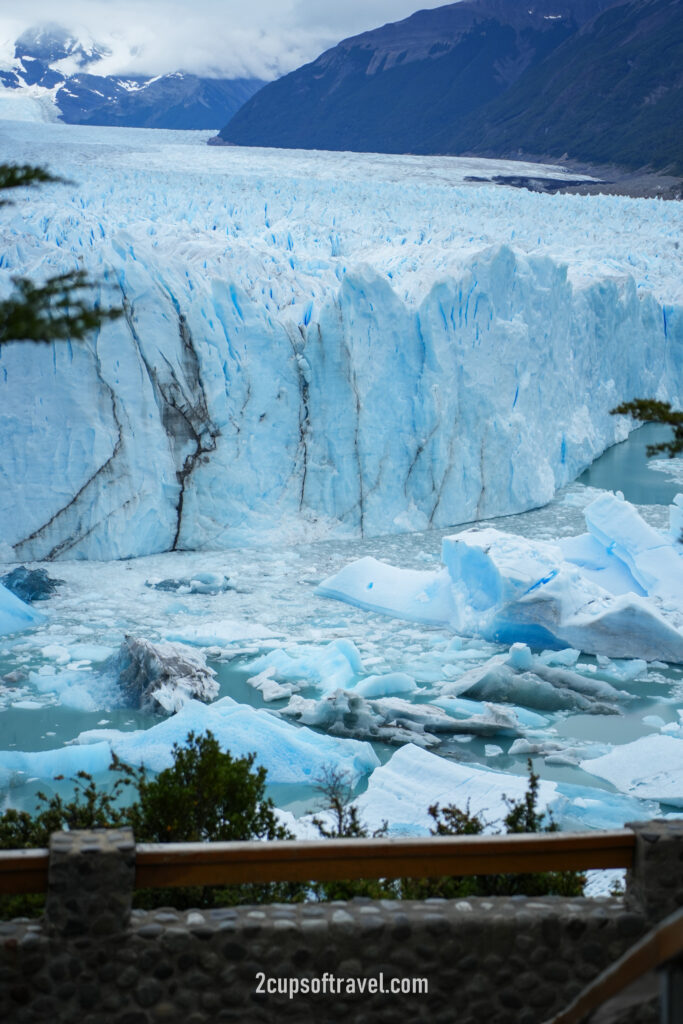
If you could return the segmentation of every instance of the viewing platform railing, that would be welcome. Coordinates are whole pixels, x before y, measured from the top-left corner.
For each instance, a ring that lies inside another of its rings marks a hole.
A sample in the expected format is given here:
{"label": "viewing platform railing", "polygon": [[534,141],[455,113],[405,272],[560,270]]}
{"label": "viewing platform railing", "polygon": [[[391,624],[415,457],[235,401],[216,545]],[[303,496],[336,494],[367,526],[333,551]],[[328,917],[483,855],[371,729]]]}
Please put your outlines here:
{"label": "viewing platform railing", "polygon": [[[441,837],[418,839],[335,839],[314,841],[226,842],[167,844],[137,844],[135,855],[135,886],[142,888],[293,881],[320,881],[412,877],[416,878],[595,869],[632,867],[636,838],[631,830],[585,833],[558,833]],[[0,893],[38,893],[47,891],[49,850],[0,851]]]}

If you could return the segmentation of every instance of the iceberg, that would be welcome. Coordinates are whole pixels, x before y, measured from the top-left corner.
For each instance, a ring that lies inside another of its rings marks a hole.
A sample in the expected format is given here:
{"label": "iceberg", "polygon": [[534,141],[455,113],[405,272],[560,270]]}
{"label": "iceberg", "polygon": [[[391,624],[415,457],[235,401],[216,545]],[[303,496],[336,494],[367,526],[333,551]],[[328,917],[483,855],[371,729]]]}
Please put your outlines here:
{"label": "iceberg", "polygon": [[412,620],[447,626],[459,633],[505,643],[519,642],[538,648],[571,648],[609,658],[683,663],[683,547],[645,524],[633,506],[609,492],[591,502],[584,511],[590,534],[557,542],[531,540],[492,528],[470,529],[443,539],[442,550],[443,569],[425,572],[395,568],[369,558],[358,559],[318,585],[317,592],[364,608]]}
{"label": "iceberg", "polygon": [[80,266],[102,284],[99,302],[123,304],[124,315],[84,344],[4,345],[1,358],[0,535],[21,560],[125,558],[170,550],[194,550],[337,536],[374,536],[409,529],[439,528],[522,511],[544,503],[633,425],[608,410],[640,393],[680,403],[683,342],[681,253],[661,241],[680,235],[680,211],[667,204],[610,197],[538,196],[527,192],[463,186],[457,158],[430,159],[207,148],[196,135],[16,122],[0,139],[0,158],[42,165],[75,184],[44,187],[19,207],[4,209],[0,294],[9,294],[13,275],[37,280]]}
{"label": "iceberg", "polygon": [[628,694],[616,689],[606,681],[589,677],[566,668],[545,665],[541,656],[534,656],[526,645],[515,643],[508,654],[495,655],[483,664],[468,670],[454,680],[440,687],[441,693],[447,695],[466,696],[475,701],[502,701],[542,711],[579,710],[590,713],[603,714],[617,714],[619,703],[630,699]]}
{"label": "iceberg", "polygon": [[104,742],[125,762],[137,765],[143,764],[152,771],[160,771],[172,765],[172,748],[174,744],[183,745],[190,730],[199,733],[210,730],[223,748],[238,758],[255,751],[257,764],[268,769],[268,783],[313,783],[321,776],[325,765],[333,764],[348,775],[352,786],[379,765],[379,760],[369,743],[326,736],[282,720],[265,710],[257,710],[224,697],[209,706],[191,699],[175,714],[148,729],[129,732],[104,729],[89,730],[79,734],[76,742],[86,747],[93,743],[100,749]]}
{"label": "iceberg", "polygon": [[[527,788],[527,778],[494,771],[477,764],[464,764],[441,757],[414,745],[409,744],[400,748],[387,763],[376,769],[369,778],[367,790],[354,801],[360,817],[372,829],[379,828],[386,819],[392,832],[398,834],[424,834],[434,825],[433,820],[428,813],[428,808],[436,803],[442,806],[454,804],[484,818],[487,822],[500,825],[508,809],[505,797],[515,800],[523,798]],[[558,799],[557,784],[542,780],[539,785],[539,806],[553,805]]]}
{"label": "iceberg", "polygon": [[339,690],[318,701],[297,695],[292,696],[287,706],[279,712],[282,716],[321,730],[330,735],[364,739],[399,745],[408,743],[427,748],[436,747],[447,738],[481,736],[518,736],[526,731],[513,709],[486,703],[480,705],[474,713],[464,716],[453,715],[437,704],[414,704],[397,696],[373,700],[358,695],[357,691]]}
{"label": "iceberg", "polygon": [[[387,763],[375,769],[369,778],[367,790],[354,801],[360,818],[371,829],[379,828],[387,820],[391,834],[424,835],[434,824],[427,811],[430,806],[454,804],[482,817],[492,826],[499,828],[508,809],[507,800],[521,800],[526,793],[528,782],[526,776],[511,775],[472,763],[464,764],[450,760],[408,743],[395,752]],[[619,828],[629,821],[660,813],[657,802],[636,799],[600,789],[541,780],[539,784],[538,805],[540,810],[549,810],[557,822],[570,828]]]}
{"label": "iceberg", "polygon": [[211,703],[219,694],[219,685],[215,680],[216,672],[207,666],[204,655],[181,643],[163,642],[153,643],[146,639],[126,636],[112,666],[118,677],[118,683],[124,699],[129,706],[169,714],[177,713],[191,698]]}
{"label": "iceberg", "polygon": [[683,809],[683,739],[676,736],[651,734],[640,738],[632,742],[616,746],[603,756],[581,762],[581,767],[587,772],[612,783],[619,791],[635,797],[659,801]]}
{"label": "iceberg", "polygon": [[31,607],[0,583],[0,635],[6,635],[25,630],[45,622],[45,616]]}
{"label": "iceberg", "polygon": [[[352,686],[357,676],[364,672],[360,654],[352,640],[338,639],[324,646],[302,645],[286,649],[278,648],[249,662],[249,668],[257,670],[258,675],[247,680],[258,687],[267,679],[280,683],[292,683],[289,692],[309,686],[317,687],[324,692],[332,692],[338,689],[346,689]],[[264,680],[263,672],[269,673]]]}

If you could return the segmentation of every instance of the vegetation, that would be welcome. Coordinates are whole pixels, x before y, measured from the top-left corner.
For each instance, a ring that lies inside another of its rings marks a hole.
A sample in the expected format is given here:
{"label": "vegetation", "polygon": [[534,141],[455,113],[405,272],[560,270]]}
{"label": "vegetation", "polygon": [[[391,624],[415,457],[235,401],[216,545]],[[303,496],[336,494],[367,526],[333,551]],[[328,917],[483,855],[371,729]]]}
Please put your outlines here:
{"label": "vegetation", "polygon": [[[375,898],[423,899],[432,897],[459,898],[467,896],[548,895],[576,896],[583,894],[586,879],[582,872],[565,871],[540,873],[390,880],[385,879],[319,883],[312,886],[317,898],[329,900],[368,896]],[[350,804],[350,788],[342,773],[328,769],[320,781],[319,788],[326,799],[327,819],[313,819],[321,834],[327,838],[370,838],[387,833],[387,823],[371,833],[358,817],[357,809]],[[559,827],[550,815],[538,810],[539,776],[533,771],[530,759],[528,763],[529,780],[525,796],[519,800],[505,799],[508,811],[501,824],[507,834],[520,833],[557,832]],[[427,809],[434,823],[431,835],[477,835],[489,828],[495,831],[496,822],[488,822],[480,815],[471,813],[468,802],[465,810],[453,804],[441,808],[436,804]]]}
{"label": "vegetation", "polygon": [[[238,759],[223,751],[211,732],[198,736],[191,732],[184,746],[173,745],[173,765],[151,779],[144,768],[133,768],[115,757],[111,768],[120,774],[110,790],[99,788],[88,773],[80,771],[75,779],[75,797],[66,803],[59,795],[38,794],[39,804],[34,815],[24,811],[8,810],[0,817],[0,849],[46,848],[53,831],[101,827],[131,826],[139,842],[180,842],[294,838],[278,821],[272,801],[265,797],[266,769],[253,767],[255,754]],[[256,885],[143,890],[136,893],[136,905],[147,907],[162,906],[199,907],[302,899],[304,894],[302,886],[286,884]],[[39,913],[43,905],[42,897],[0,897],[0,917]],[[136,799],[124,806],[122,799],[127,786],[136,790]]]}
{"label": "vegetation", "polygon": [[[178,842],[292,839],[292,834],[279,823],[271,800],[265,797],[266,770],[254,767],[254,754],[239,759],[221,750],[217,740],[209,731],[203,735],[188,734],[185,746],[173,745],[173,765],[150,779],[144,768],[134,768],[115,758],[111,768],[120,774],[111,789],[100,789],[89,774],[80,771],[75,779],[75,796],[69,801],[39,793],[36,814],[9,809],[0,816],[0,849],[45,848],[53,831],[101,827],[131,826],[138,842]],[[303,884],[280,883],[139,890],[135,897],[136,905],[149,908],[159,906],[204,907],[250,903],[348,899],[358,896],[399,899],[423,899],[434,895],[449,898],[478,895],[581,895],[586,877],[577,872],[549,872],[526,875],[503,875],[432,879],[377,879]],[[370,838],[386,834],[387,824],[371,833],[351,803],[351,789],[344,774],[331,767],[324,772],[319,787],[325,799],[325,817],[313,819],[324,838]],[[529,784],[525,796],[519,801],[506,800],[508,811],[502,823],[508,833],[557,831],[555,822],[537,809],[539,779],[529,764]],[[432,835],[469,835],[482,833],[490,824],[479,816],[450,804],[442,809],[436,805],[428,809],[434,823]],[[0,918],[42,913],[43,896],[0,897]],[[126,806],[122,798],[127,787],[134,788],[136,798]]]}
{"label": "vegetation", "polygon": [[674,411],[669,403],[648,399],[637,399],[622,404],[611,410],[611,414],[629,415],[644,422],[651,422],[671,426],[673,430],[673,437],[671,441],[646,446],[648,458],[661,453],[666,453],[670,459],[683,451],[683,411]]}
{"label": "vegetation", "polygon": [[[37,285],[27,279],[17,277],[12,279],[15,289],[14,294],[0,302],[0,345],[14,341],[50,342],[54,340],[81,340],[107,320],[115,320],[123,314],[119,308],[101,309],[92,303],[92,290],[97,286],[83,270],[75,270],[51,277],[43,285]],[[0,192],[46,183],[65,182],[41,168],[24,165],[0,164]],[[8,200],[0,200],[0,205],[7,205]]]}

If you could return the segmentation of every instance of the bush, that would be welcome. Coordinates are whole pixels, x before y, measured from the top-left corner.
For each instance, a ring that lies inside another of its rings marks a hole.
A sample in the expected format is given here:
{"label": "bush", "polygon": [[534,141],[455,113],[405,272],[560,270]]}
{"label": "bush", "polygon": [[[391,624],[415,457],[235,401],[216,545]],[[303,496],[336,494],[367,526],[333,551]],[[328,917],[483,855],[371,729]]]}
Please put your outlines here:
{"label": "bush", "polygon": [[[144,768],[132,768],[115,757],[111,767],[120,774],[110,791],[99,788],[89,774],[80,771],[75,779],[75,797],[67,803],[58,795],[38,794],[39,804],[33,816],[24,811],[8,810],[0,817],[0,849],[39,848],[48,846],[50,833],[61,830],[131,826],[138,842],[175,842],[280,839],[294,838],[278,821],[272,801],[265,797],[266,770],[254,767],[254,753],[240,759],[222,751],[215,737],[209,732],[203,735],[188,734],[186,746],[173,745],[173,765],[150,779]],[[302,886],[285,884],[257,885],[144,890],[136,892],[135,905],[149,907],[173,904],[182,907],[303,899]],[[42,911],[44,897],[0,897],[0,916],[34,915]],[[118,805],[126,786],[137,790],[137,799],[128,806]]]}
{"label": "bush", "polygon": [[[504,874],[416,880],[403,880],[402,898],[426,898],[433,896],[452,898],[467,896],[508,896],[515,895],[538,896],[546,895],[579,896],[584,892],[586,877],[582,872],[565,871],[561,872],[540,872],[529,874]],[[504,798],[509,811],[502,820],[506,834],[553,832],[560,830],[551,813],[538,812],[539,775],[534,773],[531,760],[527,761],[529,777],[525,796],[516,801]],[[428,809],[435,823],[431,831],[433,835],[469,835],[482,833],[490,824],[480,816],[471,814],[468,805],[465,811],[452,804],[442,809],[436,804]]]}

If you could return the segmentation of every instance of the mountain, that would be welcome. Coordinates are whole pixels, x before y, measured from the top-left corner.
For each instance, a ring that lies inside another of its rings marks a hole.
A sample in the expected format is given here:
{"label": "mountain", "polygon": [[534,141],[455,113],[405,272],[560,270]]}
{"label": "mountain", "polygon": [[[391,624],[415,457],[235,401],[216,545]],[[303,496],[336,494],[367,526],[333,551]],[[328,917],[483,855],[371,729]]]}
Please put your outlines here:
{"label": "mountain", "polygon": [[628,166],[681,167],[681,85],[683,81],[682,0],[542,0],[524,5],[517,0],[466,0],[415,15],[341,42],[315,61],[264,87],[233,116],[215,143],[365,151],[458,154],[571,156],[582,160],[611,161]]}
{"label": "mountain", "polygon": [[485,107],[477,120],[470,118],[453,132],[447,128],[440,140],[445,152],[454,152],[466,147],[477,152],[559,154],[599,163],[615,163],[630,167],[669,168],[683,174],[683,0],[632,0],[604,11],[558,48],[550,58],[530,70],[503,95]]}
{"label": "mountain", "polygon": [[419,11],[406,19],[342,41],[315,61],[266,86],[220,131],[220,140],[237,144],[389,152],[439,152],[433,138],[441,134],[445,125],[455,123],[507,90],[529,67],[536,64],[577,31],[578,26],[614,0],[539,0],[532,5],[516,0],[467,0],[440,8]]}
{"label": "mountain", "polygon": [[264,84],[261,80],[244,78],[229,79],[205,78],[180,71],[153,77],[97,75],[97,63],[110,53],[103,45],[82,40],[61,26],[50,24],[29,29],[16,40],[12,59],[0,71],[0,96],[10,90],[16,99],[23,93],[32,101],[39,100],[54,117],[73,124],[108,125],[134,127],[201,129],[217,128]]}

